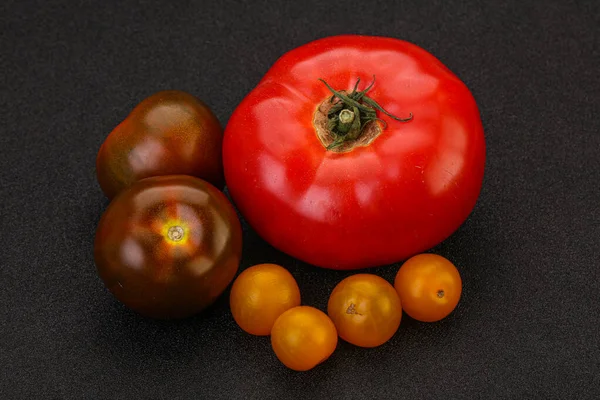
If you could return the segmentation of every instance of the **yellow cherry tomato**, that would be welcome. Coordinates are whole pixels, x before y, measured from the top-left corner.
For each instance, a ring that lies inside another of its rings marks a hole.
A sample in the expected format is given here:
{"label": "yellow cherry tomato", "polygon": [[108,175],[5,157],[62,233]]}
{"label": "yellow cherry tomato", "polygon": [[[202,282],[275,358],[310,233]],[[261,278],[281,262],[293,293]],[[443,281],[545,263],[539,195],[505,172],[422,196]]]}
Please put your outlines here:
{"label": "yellow cherry tomato", "polygon": [[441,320],[450,314],[458,304],[462,290],[462,283],[460,275],[455,266],[448,260],[441,256],[433,254],[420,254],[409,259],[400,268],[396,276],[394,286],[401,299],[404,311],[414,319],[425,322],[433,322]]}
{"label": "yellow cherry tomato", "polygon": [[269,335],[275,321],[282,313],[291,308],[299,306],[301,302],[300,290],[293,276],[284,268],[275,264],[259,264],[244,270],[237,278],[232,287],[230,295],[230,306],[233,317],[237,324],[245,331],[251,334],[264,336]]}
{"label": "yellow cherry tomato", "polygon": [[273,350],[280,361],[289,368],[298,371],[310,370],[330,357],[337,345],[338,336],[334,324],[326,314],[315,308],[307,306],[301,306],[287,310],[276,320],[271,333],[271,341]]}
{"label": "yellow cherry tomato", "polygon": [[334,323],[341,338],[348,342],[361,347],[376,347],[388,341],[395,333],[399,327],[402,314],[401,302],[393,286],[381,277],[370,274],[356,274],[343,280],[336,286],[331,295],[328,304],[328,313]]}

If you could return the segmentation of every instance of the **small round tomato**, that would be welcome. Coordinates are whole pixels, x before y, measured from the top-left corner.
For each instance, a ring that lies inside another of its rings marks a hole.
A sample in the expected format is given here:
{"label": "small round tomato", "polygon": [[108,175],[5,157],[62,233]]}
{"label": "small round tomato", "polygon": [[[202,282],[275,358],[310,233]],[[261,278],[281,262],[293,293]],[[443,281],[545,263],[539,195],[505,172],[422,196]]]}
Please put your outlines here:
{"label": "small round tomato", "polygon": [[276,320],[271,333],[271,341],[274,352],[280,361],[289,368],[298,371],[305,371],[313,368],[330,357],[337,345],[337,333],[334,324],[326,314],[315,308],[307,306],[301,306],[287,310]]}
{"label": "small round tomato", "polygon": [[235,211],[224,195],[218,189],[206,182],[194,177],[181,175],[153,177],[140,180],[119,194],[110,204],[100,220],[96,233],[94,255],[99,275],[113,295],[128,307],[144,315],[157,318],[183,318],[199,312],[212,303],[225,289],[233,279],[238,269],[242,247],[242,236],[241,227]]}
{"label": "small round tomato", "polygon": [[179,174],[192,175],[203,179],[222,189],[224,183],[222,160],[222,146],[223,130],[217,118],[207,106],[196,97],[184,92],[172,90],[159,92],[148,97],[135,107],[131,112],[108,136],[100,148],[96,161],[97,179],[105,195],[111,199],[119,192],[140,179],[153,176]]}
{"label": "small round tomato", "polygon": [[341,338],[348,342],[361,347],[376,347],[388,341],[395,333],[399,327],[402,314],[401,302],[393,286],[381,277],[370,274],[356,274],[343,280],[334,288],[328,303],[328,314],[334,323]]}
{"label": "small round tomato", "polygon": [[230,295],[230,306],[233,317],[237,324],[245,331],[251,334],[265,336],[270,334],[275,321],[282,313],[291,308],[299,306],[301,302],[300,290],[293,276],[284,268],[275,264],[259,264],[244,270],[237,278],[232,287]]}
{"label": "small round tomato", "polygon": [[433,254],[421,254],[411,258],[404,263],[397,273],[394,286],[401,299],[404,311],[411,317],[417,320],[425,322],[433,322],[441,320],[450,314],[458,304],[462,290],[462,283],[460,275],[455,266],[448,260],[441,256]]}

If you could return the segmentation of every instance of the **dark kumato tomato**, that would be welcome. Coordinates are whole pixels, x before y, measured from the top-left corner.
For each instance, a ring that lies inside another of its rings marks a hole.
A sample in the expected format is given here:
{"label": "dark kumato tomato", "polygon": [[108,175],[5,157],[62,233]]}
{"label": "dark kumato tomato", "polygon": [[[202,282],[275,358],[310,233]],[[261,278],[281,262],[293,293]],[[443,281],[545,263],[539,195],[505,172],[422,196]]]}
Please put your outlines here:
{"label": "dark kumato tomato", "polygon": [[111,199],[120,191],[129,186],[134,182],[147,177],[163,175],[182,174],[199,177],[222,189],[224,182],[222,162],[222,145],[223,131],[218,120],[206,104],[190,94],[175,90],[155,93],[138,104],[125,119],[109,135],[100,148],[96,161],[97,179],[105,195]]}
{"label": "dark kumato tomato", "polygon": [[113,295],[128,307],[144,315],[157,318],[183,318],[199,312],[214,302],[234,278],[241,258],[242,241],[240,224],[234,209],[225,196],[215,187],[200,179],[183,175],[153,177],[140,180],[122,192],[113,200],[100,220],[95,239],[95,259],[99,275]]}

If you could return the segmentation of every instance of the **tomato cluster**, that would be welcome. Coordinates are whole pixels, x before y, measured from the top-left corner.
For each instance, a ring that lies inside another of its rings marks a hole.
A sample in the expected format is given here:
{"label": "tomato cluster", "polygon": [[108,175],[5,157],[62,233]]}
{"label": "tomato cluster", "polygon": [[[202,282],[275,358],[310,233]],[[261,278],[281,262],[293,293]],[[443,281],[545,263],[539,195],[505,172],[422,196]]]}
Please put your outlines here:
{"label": "tomato cluster", "polygon": [[281,362],[292,370],[303,371],[308,370],[327,360],[336,349],[338,336],[344,340],[359,347],[377,347],[391,339],[399,328],[403,310],[414,319],[425,322],[439,321],[449,315],[457,305],[462,291],[462,282],[456,267],[446,258],[432,254],[421,254],[411,258],[404,263],[397,273],[394,286],[379,276],[372,274],[356,274],[343,279],[333,290],[328,301],[327,314],[313,307],[300,305],[301,301],[300,291],[294,278],[285,268],[272,264],[259,264],[245,270],[234,282],[230,296],[230,305],[233,318],[244,331],[254,335],[271,335],[272,348]]}
{"label": "tomato cluster", "polygon": [[222,130],[217,119],[205,104],[190,94],[179,91],[157,92],[143,101],[109,135],[100,148],[96,162],[98,181],[106,196],[112,199],[97,228],[94,251],[98,274],[115,297],[128,307],[144,315],[157,318],[182,318],[198,313],[214,302],[235,277],[241,257],[242,241],[241,226],[233,207],[221,191],[223,184],[223,170],[221,156]]}
{"label": "tomato cluster", "polygon": [[242,232],[235,208],[221,191],[226,183],[236,207],[260,236],[276,248],[311,265],[334,269],[354,269],[384,265],[408,259],[399,269],[393,285],[374,274],[355,274],[341,281],[330,294],[326,312],[302,304],[300,290],[293,276],[282,265],[260,264],[244,270],[233,283],[229,299],[233,319],[246,333],[270,337],[275,355],[289,368],[301,371],[313,368],[333,355],[339,338],[361,347],[377,347],[389,341],[399,329],[403,312],[418,321],[435,322],[449,315],[459,302],[463,285],[456,267],[444,257],[423,253],[452,234],[469,215],[480,193],[485,161],[485,145],[479,112],[469,89],[435,57],[416,45],[392,38],[346,35],[313,41],[282,56],[234,111],[225,130],[205,103],[190,94],[175,90],[158,92],[143,100],[108,136],[98,151],[96,166],[98,183],[111,202],[97,225],[94,253],[98,274],[112,294],[127,307],[151,318],[182,318],[201,312],[218,298],[234,280],[241,260]]}

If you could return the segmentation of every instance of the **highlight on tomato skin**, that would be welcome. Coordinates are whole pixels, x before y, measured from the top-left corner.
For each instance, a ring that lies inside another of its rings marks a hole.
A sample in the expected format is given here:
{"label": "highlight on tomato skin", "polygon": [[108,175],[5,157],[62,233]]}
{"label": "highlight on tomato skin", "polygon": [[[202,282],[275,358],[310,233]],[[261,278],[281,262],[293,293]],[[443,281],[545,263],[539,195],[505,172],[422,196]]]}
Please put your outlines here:
{"label": "highlight on tomato skin", "polygon": [[395,278],[394,286],[401,299],[404,310],[413,319],[424,322],[435,322],[449,316],[459,303],[462,291],[462,281],[459,273],[454,264],[444,257],[434,254],[419,254],[408,259],[400,268]]}
{"label": "highlight on tomato skin", "polygon": [[346,278],[336,285],[329,298],[327,310],[328,314],[334,323],[341,338],[349,343],[362,347],[377,347],[387,342],[396,332],[399,328],[402,316],[402,306],[401,301],[393,286],[383,278],[372,274],[356,274]]}
{"label": "highlight on tomato skin", "polygon": [[242,235],[240,223],[233,207],[222,192],[207,182],[191,176],[175,175],[152,177],[138,181],[115,197],[101,218],[97,228],[94,249],[94,255],[98,273],[105,285],[115,297],[127,307],[145,316],[156,318],[184,318],[200,312],[213,303],[232,281],[238,269],[242,248]]}
{"label": "highlight on tomato skin", "polygon": [[294,277],[284,267],[274,264],[259,264],[244,270],[234,281],[230,295],[230,306],[233,318],[241,329],[251,334],[263,336],[270,335],[271,331],[276,319],[284,312],[291,308],[300,306],[301,300],[300,290]]}
{"label": "highlight on tomato skin", "polygon": [[289,368],[296,371],[307,371],[322,363],[330,357],[337,347],[338,335],[334,324],[326,314],[316,308],[308,306],[300,306],[289,309],[278,317],[271,332],[271,341],[272,347],[278,359]]}

